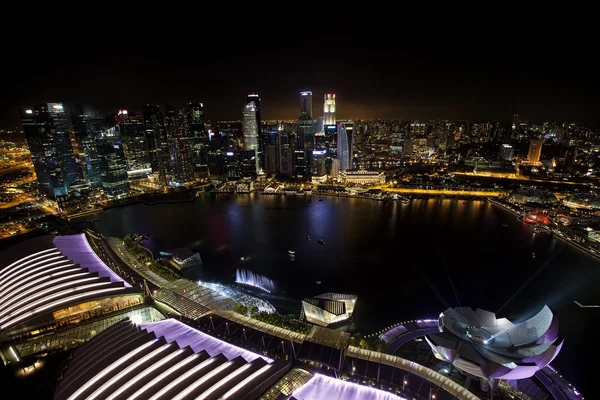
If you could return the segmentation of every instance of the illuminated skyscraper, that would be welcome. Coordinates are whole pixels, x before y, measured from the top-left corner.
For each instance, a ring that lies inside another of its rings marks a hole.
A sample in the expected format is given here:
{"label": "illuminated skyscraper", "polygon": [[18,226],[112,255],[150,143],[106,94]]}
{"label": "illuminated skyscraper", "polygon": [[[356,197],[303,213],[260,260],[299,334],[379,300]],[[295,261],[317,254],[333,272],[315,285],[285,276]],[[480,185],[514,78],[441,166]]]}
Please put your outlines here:
{"label": "illuminated skyscraper", "polygon": [[340,170],[346,170],[353,169],[353,132],[354,124],[351,122],[343,122],[338,124],[338,139],[337,143],[338,149],[338,157],[340,161]]}
{"label": "illuminated skyscraper", "polygon": [[261,111],[261,100],[258,93],[249,93],[247,97],[247,104],[254,103],[256,119],[256,124],[257,145],[256,149],[257,153],[256,161],[257,159],[257,172],[265,169],[265,159],[266,149],[270,142],[268,131],[263,132],[262,126]]}
{"label": "illuminated skyscraper", "polygon": [[119,131],[114,127],[105,131],[95,140],[99,169],[98,174],[101,179],[101,183],[104,193],[110,197],[121,197],[127,195],[130,190],[125,159],[122,141],[118,135]]}
{"label": "illuminated skyscraper", "polygon": [[41,194],[51,197],[67,196],[69,186],[75,183],[79,178],[77,166],[68,130],[68,123],[62,103],[48,103],[20,110],[22,123],[26,139],[29,147]]}
{"label": "illuminated skyscraper", "polygon": [[186,107],[187,111],[187,126],[193,142],[192,148],[194,156],[195,170],[199,172],[205,172],[207,169],[207,153],[208,149],[207,140],[207,136],[205,131],[204,114],[203,103],[193,103],[189,102]]}
{"label": "illuminated skyscraper", "polygon": [[528,160],[530,164],[535,164],[539,163],[543,143],[543,139],[532,139],[530,143],[530,145],[528,155]]}
{"label": "illuminated skyscraper", "polygon": [[115,121],[122,141],[127,164],[128,176],[146,175],[151,172],[151,166],[148,142],[144,123],[142,115],[136,114],[129,114],[127,110],[120,110],[116,116]]}
{"label": "illuminated skyscraper", "polygon": [[313,116],[312,93],[311,91],[304,91],[302,92],[301,93],[301,106],[300,119],[307,119],[312,120]]}
{"label": "illuminated skyscraper", "polygon": [[294,157],[294,136],[285,132],[281,132],[278,137],[279,163],[279,172],[286,175],[293,175]]}
{"label": "illuminated skyscraper", "polygon": [[336,117],[335,113],[336,111],[336,107],[335,94],[325,94],[324,99],[324,125],[336,125]]}
{"label": "illuminated skyscraper", "polygon": [[256,169],[258,173],[259,167],[258,157],[259,153],[258,146],[258,140],[259,130],[257,114],[257,107],[253,101],[251,101],[244,107],[243,114],[243,142],[245,150],[254,150],[256,155]]}
{"label": "illuminated skyscraper", "polygon": [[105,131],[109,128],[109,121],[105,118],[101,118],[98,112],[90,106],[86,105],[76,104],[71,108],[71,119],[76,141],[77,141],[79,162],[82,170],[83,179],[93,188],[97,188],[102,186],[100,171],[99,159],[96,147],[96,139]]}
{"label": "illuminated skyscraper", "polygon": [[170,174],[169,145],[166,133],[162,114],[158,105],[150,105],[148,104],[142,107],[142,111],[147,145],[151,167],[153,173],[158,173],[160,182],[165,185],[168,176]]}
{"label": "illuminated skyscraper", "polygon": [[177,108],[167,105],[165,109],[165,128],[167,137],[168,145],[167,182],[172,186],[176,186],[193,181],[194,177],[195,162],[193,151],[193,139],[188,129],[187,118],[187,110],[182,108]]}

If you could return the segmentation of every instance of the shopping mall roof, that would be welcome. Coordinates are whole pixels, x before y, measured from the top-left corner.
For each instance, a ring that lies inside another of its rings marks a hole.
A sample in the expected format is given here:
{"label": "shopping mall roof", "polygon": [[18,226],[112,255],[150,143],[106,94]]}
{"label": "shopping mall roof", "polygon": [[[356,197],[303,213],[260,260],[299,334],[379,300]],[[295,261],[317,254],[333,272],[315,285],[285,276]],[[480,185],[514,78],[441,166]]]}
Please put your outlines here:
{"label": "shopping mall roof", "polygon": [[0,253],[0,334],[13,330],[29,321],[68,307],[92,300],[139,291],[132,287],[109,268],[94,252],[89,245],[84,235],[76,235],[54,237],[49,235],[27,240]]}
{"label": "shopping mall roof", "polygon": [[173,319],[155,323],[136,325],[128,321],[119,322],[96,336],[73,353],[55,391],[55,399],[59,400],[128,398],[133,399],[255,399],[289,371],[291,362],[282,359],[273,361],[200,333]]}

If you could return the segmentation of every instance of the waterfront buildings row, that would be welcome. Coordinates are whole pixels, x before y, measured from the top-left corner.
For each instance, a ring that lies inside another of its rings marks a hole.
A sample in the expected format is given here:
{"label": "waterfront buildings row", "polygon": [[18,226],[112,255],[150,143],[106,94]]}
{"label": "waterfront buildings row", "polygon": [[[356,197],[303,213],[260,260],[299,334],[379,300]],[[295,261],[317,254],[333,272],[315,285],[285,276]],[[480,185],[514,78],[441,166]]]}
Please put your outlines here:
{"label": "waterfront buildings row", "polygon": [[[118,197],[128,194],[130,189],[129,179],[151,174],[159,185],[179,186],[193,181],[196,173],[206,170],[206,137],[204,125],[203,103],[188,103],[184,109],[166,105],[164,118],[158,106],[148,105],[142,106],[142,113],[134,113],[122,110],[110,117],[103,117],[90,106],[74,105],[69,114],[62,103],[47,103],[21,109],[21,120],[42,195],[52,198],[60,198],[68,195],[71,188],[86,185],[92,188],[102,188],[108,197]],[[74,144],[69,129],[69,121],[73,129]]]}

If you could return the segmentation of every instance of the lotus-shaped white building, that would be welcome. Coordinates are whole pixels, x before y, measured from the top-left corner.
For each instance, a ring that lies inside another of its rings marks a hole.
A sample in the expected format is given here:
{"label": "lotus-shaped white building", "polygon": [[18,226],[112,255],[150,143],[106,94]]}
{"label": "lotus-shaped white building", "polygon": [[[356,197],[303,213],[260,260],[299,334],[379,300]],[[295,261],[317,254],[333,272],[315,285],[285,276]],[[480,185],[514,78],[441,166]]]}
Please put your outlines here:
{"label": "lotus-shaped white building", "polygon": [[451,363],[459,369],[467,373],[488,379],[521,379],[530,377],[550,363],[562,348],[563,340],[558,338],[558,321],[549,308],[545,305],[542,310],[531,318],[523,322],[515,324],[505,318],[497,319],[494,313],[480,309],[474,310],[467,307],[449,308],[440,315],[438,322],[440,333],[427,335],[426,339],[438,359]]}

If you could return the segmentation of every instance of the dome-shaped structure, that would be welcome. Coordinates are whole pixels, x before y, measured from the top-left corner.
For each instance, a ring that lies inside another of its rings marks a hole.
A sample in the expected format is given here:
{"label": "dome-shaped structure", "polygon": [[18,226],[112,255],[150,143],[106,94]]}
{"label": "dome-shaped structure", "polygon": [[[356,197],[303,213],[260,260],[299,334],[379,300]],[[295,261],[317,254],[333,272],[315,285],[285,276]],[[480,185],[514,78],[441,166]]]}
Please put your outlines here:
{"label": "dome-shaped structure", "polygon": [[440,333],[427,335],[426,339],[438,359],[451,363],[459,369],[470,374],[488,379],[521,379],[531,377],[539,370],[547,366],[556,356],[562,347],[563,341],[558,338],[558,320],[546,305],[542,310],[532,318],[518,324],[514,324],[505,318],[497,319],[494,313],[480,309],[474,310],[467,307],[449,308],[440,315],[438,322]]}
{"label": "dome-shaped structure", "polygon": [[549,190],[533,186],[521,186],[521,187],[512,192],[509,197],[509,201],[516,203],[527,204],[527,203],[543,205],[552,205],[557,203],[558,201],[555,195]]}
{"label": "dome-shaped structure", "polygon": [[600,197],[592,193],[586,193],[588,194],[581,193],[564,198],[561,202],[564,205],[571,208],[580,209],[600,210]]}

